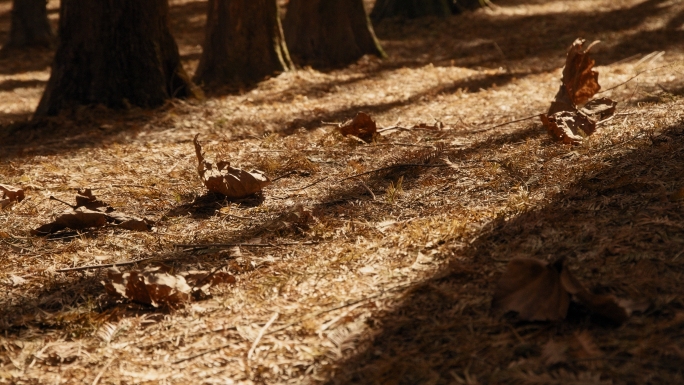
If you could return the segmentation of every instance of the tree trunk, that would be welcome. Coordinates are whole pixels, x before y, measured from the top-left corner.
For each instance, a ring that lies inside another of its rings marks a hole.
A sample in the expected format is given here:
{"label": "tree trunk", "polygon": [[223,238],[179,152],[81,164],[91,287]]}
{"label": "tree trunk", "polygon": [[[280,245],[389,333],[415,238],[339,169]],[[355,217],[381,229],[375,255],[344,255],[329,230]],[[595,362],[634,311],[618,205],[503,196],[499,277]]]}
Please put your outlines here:
{"label": "tree trunk", "polygon": [[148,108],[160,106],[169,98],[195,96],[195,90],[181,65],[177,46],[168,28],[168,0],[62,0],[60,10],[59,32],[60,40],[53,64],[51,76],[36,112],[36,116],[53,115],[66,108],[76,105],[102,104],[113,109],[134,106]]}
{"label": "tree trunk", "polygon": [[491,4],[490,0],[453,0],[452,9],[454,14],[463,12],[469,10],[473,10],[478,8],[490,6]]}
{"label": "tree trunk", "polygon": [[377,0],[371,13],[371,18],[376,22],[388,17],[395,17],[416,18],[428,16],[446,17],[452,15],[452,0]]}
{"label": "tree trunk", "polygon": [[364,8],[363,0],[290,0],[284,24],[285,37],[294,62],[300,65],[309,65],[320,68],[345,66],[352,63],[367,54],[386,57],[375,35],[372,26]]}
{"label": "tree trunk", "polygon": [[205,41],[203,45],[203,50],[194,80],[209,88],[249,86],[277,73],[289,70],[292,66],[288,51],[285,45],[276,0],[209,0],[208,7]]}
{"label": "tree trunk", "polygon": [[50,47],[54,38],[47,16],[47,0],[13,0],[12,4],[10,33],[9,40],[4,47],[11,48],[36,47]]}

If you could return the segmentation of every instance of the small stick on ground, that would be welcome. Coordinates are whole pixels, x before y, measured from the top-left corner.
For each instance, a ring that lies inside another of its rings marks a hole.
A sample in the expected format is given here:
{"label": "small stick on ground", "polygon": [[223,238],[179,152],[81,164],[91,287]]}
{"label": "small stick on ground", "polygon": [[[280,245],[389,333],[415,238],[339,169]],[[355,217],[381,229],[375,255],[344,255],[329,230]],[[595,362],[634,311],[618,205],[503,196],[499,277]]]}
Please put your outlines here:
{"label": "small stick on ground", "polygon": [[279,314],[280,313],[276,312],[273,315],[260,331],[253,343],[247,355],[247,359],[250,360],[255,350],[262,338],[265,334],[266,330],[272,325],[274,321],[278,318]]}
{"label": "small stick on ground", "polygon": [[150,258],[145,258],[137,260],[131,261],[127,261],[116,263],[105,264],[85,266],[70,268],[59,269],[55,272],[62,272],[79,271],[96,269],[113,267],[120,266],[131,265],[151,260],[158,257],[148,257]]}

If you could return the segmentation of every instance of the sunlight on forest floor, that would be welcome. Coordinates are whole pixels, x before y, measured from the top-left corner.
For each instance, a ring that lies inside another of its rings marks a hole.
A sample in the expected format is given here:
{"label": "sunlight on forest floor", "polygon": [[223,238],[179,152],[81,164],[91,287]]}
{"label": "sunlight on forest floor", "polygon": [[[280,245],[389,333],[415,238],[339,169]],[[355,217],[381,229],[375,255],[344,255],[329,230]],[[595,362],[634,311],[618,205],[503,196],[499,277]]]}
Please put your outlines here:
{"label": "sunlight on forest floor", "polygon": [[[669,0],[499,0],[496,7],[445,19],[387,20],[374,27],[389,59],[364,58],[342,70],[321,72],[306,68],[269,78],[252,89],[212,94],[202,101],[175,100],[155,111],[130,110],[117,113],[93,106],[45,120],[40,127],[28,122],[49,76],[50,52],[31,52],[0,58],[0,142],[0,183],[24,187],[27,199],[0,212],[0,331],[0,382],[19,383],[360,383],[412,384],[481,383],[681,383],[684,360],[684,298],[679,287],[684,266],[684,77],[684,3]],[[572,309],[568,320],[555,323],[523,323],[489,313],[496,281],[509,259],[518,255],[549,260],[564,256],[576,275],[596,292],[649,301],[650,308],[618,328],[596,320],[580,307]],[[577,147],[553,143],[537,118],[490,129],[494,125],[546,112],[558,88],[567,48],[578,37],[603,41],[593,49],[603,95],[618,101],[617,115]],[[211,297],[172,311],[109,301],[104,291],[105,268],[62,273],[56,269],[130,261],[153,257],[180,271],[225,269],[237,277],[236,285],[220,288]],[[79,188],[87,188],[119,211],[155,220],[154,232],[132,232],[110,227],[58,237],[33,237],[30,232],[66,208],[49,196],[71,203]],[[245,169],[259,169],[275,180],[259,198],[230,202],[207,193],[197,176],[197,162],[192,141],[197,132],[208,157]],[[202,49],[205,1],[171,0],[171,20],[185,68],[192,74]],[[381,127],[400,126],[371,144],[340,135],[334,125],[352,118],[360,111],[368,112]],[[253,243],[269,246],[191,250],[174,244]],[[9,6],[0,2],[0,28],[7,32]],[[49,2],[54,23],[58,3]],[[369,171],[365,178],[347,178]]]}

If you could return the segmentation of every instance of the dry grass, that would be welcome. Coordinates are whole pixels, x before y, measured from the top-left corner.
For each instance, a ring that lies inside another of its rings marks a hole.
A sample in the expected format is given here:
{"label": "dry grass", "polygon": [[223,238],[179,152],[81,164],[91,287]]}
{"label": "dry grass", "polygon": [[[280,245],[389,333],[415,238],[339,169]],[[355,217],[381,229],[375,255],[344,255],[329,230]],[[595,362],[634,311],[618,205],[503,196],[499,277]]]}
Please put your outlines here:
{"label": "dry grass", "polygon": [[[386,21],[375,28],[391,59],[382,62],[368,57],[344,70],[323,73],[308,69],[282,74],[240,94],[216,95],[202,101],[175,101],[158,110],[113,112],[94,107],[41,122],[26,123],[48,76],[49,53],[30,53],[45,58],[42,66],[34,56],[0,58],[0,182],[25,187],[28,199],[0,213],[0,288],[0,383],[359,383],[363,384],[530,383],[681,383],[684,360],[684,300],[680,286],[684,265],[684,202],[677,193],[684,187],[684,101],[681,97],[684,50],[684,7],[679,1],[631,0],[544,1],[500,0],[500,7],[445,20]],[[507,260],[518,255],[549,259],[565,255],[577,276],[595,290],[653,302],[649,310],[618,328],[595,320],[578,306],[562,323],[520,323],[490,314],[489,304],[495,283]],[[640,70],[653,69],[606,94],[619,101],[618,115],[580,146],[568,147],[552,142],[535,119],[476,133],[484,127],[544,111],[557,90],[565,49],[578,36],[605,41],[595,51],[603,89],[625,82]],[[152,256],[182,270],[224,267],[238,276],[237,285],[220,290],[213,297],[174,311],[107,302],[102,286],[103,270],[59,274],[60,268],[133,260]],[[30,236],[28,232],[63,210],[49,195],[69,201],[80,187],[89,187],[113,207],[157,221],[151,234],[107,228],[50,239]],[[277,179],[260,197],[232,203],[205,193],[196,175],[192,137],[198,132],[208,154],[244,168],[258,167]],[[339,123],[361,110],[371,113],[382,126],[444,122],[443,131],[416,130],[391,132],[369,146],[341,136],[320,121]],[[186,67],[191,71],[197,63],[203,23],[202,2],[172,1],[172,19]],[[239,258],[216,248],[185,252],[173,245],[256,241],[263,243],[310,243],[266,248],[242,247]],[[301,206],[314,217],[300,223],[289,214]],[[394,167],[347,180],[352,175],[407,162],[426,166]],[[639,60],[653,51],[667,51],[653,61]],[[443,167],[445,157],[458,167]],[[7,24],[6,6],[0,22]]]}

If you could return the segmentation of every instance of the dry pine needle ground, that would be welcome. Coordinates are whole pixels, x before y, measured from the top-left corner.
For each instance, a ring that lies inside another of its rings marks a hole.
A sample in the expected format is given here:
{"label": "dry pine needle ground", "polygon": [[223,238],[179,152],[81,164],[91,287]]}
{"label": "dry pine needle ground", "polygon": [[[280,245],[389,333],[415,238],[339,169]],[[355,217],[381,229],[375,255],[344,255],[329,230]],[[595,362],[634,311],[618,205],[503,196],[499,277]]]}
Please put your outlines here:
{"label": "dry pine needle ground", "polygon": [[[346,69],[326,73],[305,69],[272,78],[240,94],[214,95],[201,102],[175,101],[154,112],[134,110],[116,113],[92,107],[33,126],[25,123],[38,101],[48,75],[50,54],[36,52],[0,59],[1,183],[25,187],[26,199],[0,212],[0,383],[194,383],[525,384],[604,384],[681,383],[684,360],[684,300],[680,286],[684,269],[684,83],[684,7],[680,1],[644,0],[500,0],[497,7],[443,20],[384,21],[375,29],[390,58],[386,62],[367,57]],[[554,323],[522,323],[490,313],[490,303],[498,277],[512,257],[565,258],[575,275],[596,292],[650,301],[651,307],[617,328],[572,305],[567,320]],[[603,41],[594,50],[600,82],[607,96],[619,102],[617,115],[577,147],[553,143],[536,119],[486,130],[482,129],[545,111],[557,89],[566,49],[576,37]],[[213,296],[174,311],[108,301],[103,290],[104,269],[59,273],[57,269],[143,259],[163,260],[177,271],[222,269],[236,275],[237,284],[216,290]],[[132,232],[108,227],[52,239],[29,234],[65,208],[48,196],[70,201],[78,189],[87,187],[114,208],[156,221],[154,232]],[[259,197],[230,202],[207,193],[198,178],[192,137],[199,133],[205,152],[243,169],[260,169],[274,180]],[[188,71],[195,68],[203,33],[205,2],[172,1],[172,24]],[[372,145],[341,135],[328,122],[343,122],[363,110],[381,125],[424,128],[388,130]],[[275,247],[205,248],[175,248],[174,244],[243,243],[247,241]],[[7,31],[8,16],[0,19]]]}

